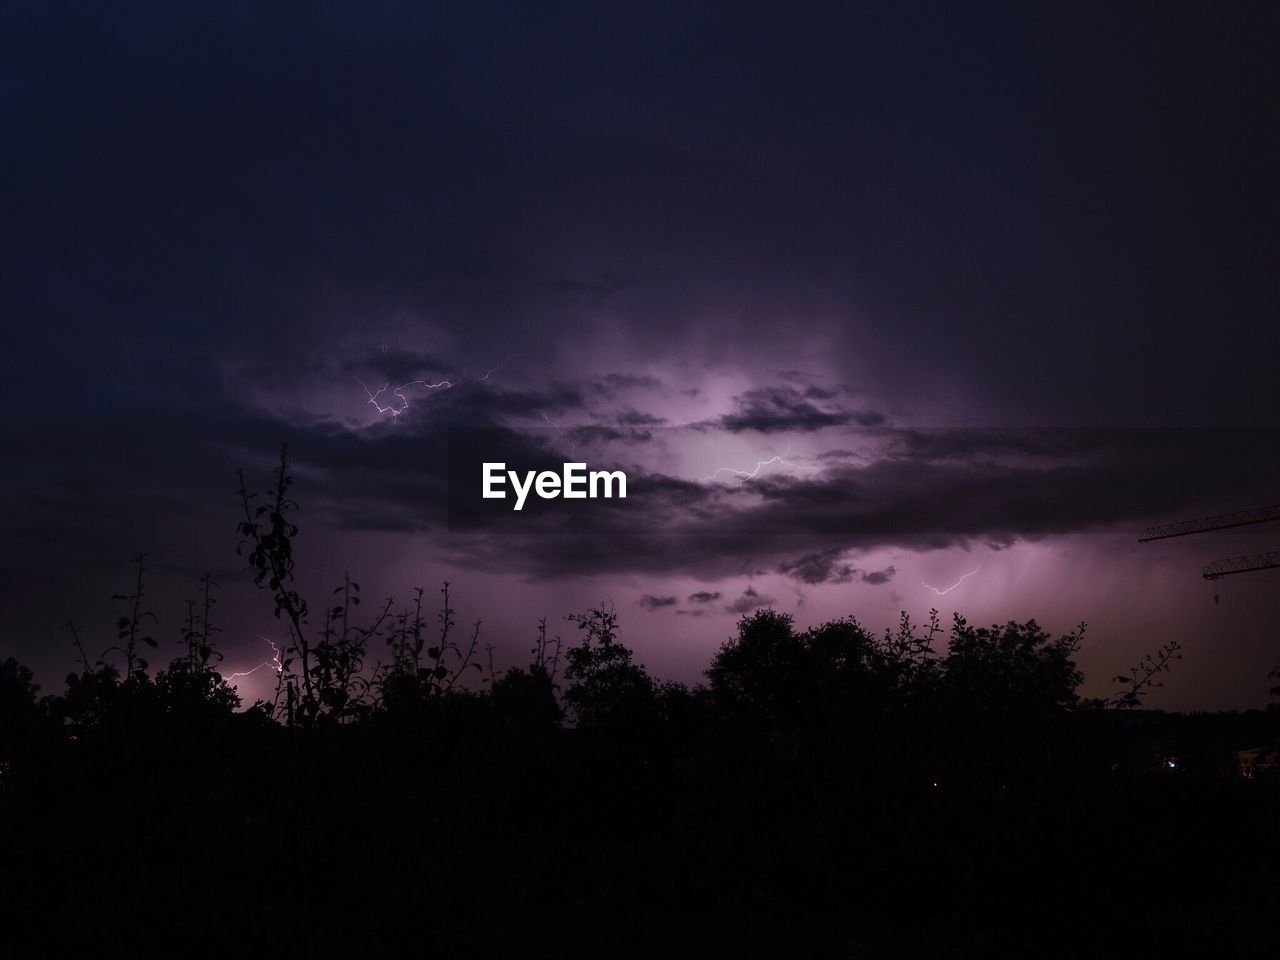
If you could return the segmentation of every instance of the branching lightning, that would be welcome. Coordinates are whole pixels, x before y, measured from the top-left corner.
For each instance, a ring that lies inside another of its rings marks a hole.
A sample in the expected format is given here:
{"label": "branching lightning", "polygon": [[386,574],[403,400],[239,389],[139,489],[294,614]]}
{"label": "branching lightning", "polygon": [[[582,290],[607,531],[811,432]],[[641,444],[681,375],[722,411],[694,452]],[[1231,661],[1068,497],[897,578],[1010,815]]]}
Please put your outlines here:
{"label": "branching lightning", "polygon": [[[418,387],[426,391],[454,388],[455,384],[449,378],[434,383],[424,379],[411,380],[393,388],[388,380],[379,390],[371,390],[367,384],[356,376],[355,381],[364,389],[367,397],[367,403],[373,406],[379,415],[390,414],[394,421],[409,410],[412,405],[405,391],[413,387]],[[478,382],[486,381],[505,366],[512,359],[512,355],[507,355],[500,363],[486,371],[483,375],[469,378]]]}
{"label": "branching lightning", "polygon": [[[411,403],[403,391],[410,387],[420,386],[427,390],[448,389],[453,387],[453,383],[446,379],[434,384],[422,379],[409,381],[395,388],[391,388],[389,382],[377,391],[371,391],[367,385],[357,377],[356,380],[366,392],[369,404],[373,405],[379,414],[390,414],[396,420],[411,407]],[[398,398],[399,404],[392,400],[384,405],[380,400],[389,390],[393,398]]]}
{"label": "branching lightning", "polygon": [[800,470],[814,470],[814,467],[797,464],[786,459],[790,454],[791,449],[789,445],[784,453],[758,462],[753,470],[749,471],[725,466],[719,467],[710,475],[699,478],[699,482],[710,482],[719,478],[720,474],[727,473],[736,476],[740,485],[757,477],[766,466],[777,465],[790,467]]}
{"label": "branching lightning", "polygon": [[233,673],[223,678],[228,684],[233,683],[236,679],[250,676],[265,667],[273,667],[278,674],[283,671],[283,665],[281,657],[281,652],[275,643],[265,636],[259,637],[270,646],[273,652],[273,657],[269,660],[264,661],[246,671]]}
{"label": "branching lightning", "polygon": [[980,562],[979,566],[972,571],[963,575],[960,579],[950,586],[944,589],[940,589],[922,581],[922,585],[931,590],[940,596],[945,595],[960,586],[964,581],[978,573],[982,565]]}

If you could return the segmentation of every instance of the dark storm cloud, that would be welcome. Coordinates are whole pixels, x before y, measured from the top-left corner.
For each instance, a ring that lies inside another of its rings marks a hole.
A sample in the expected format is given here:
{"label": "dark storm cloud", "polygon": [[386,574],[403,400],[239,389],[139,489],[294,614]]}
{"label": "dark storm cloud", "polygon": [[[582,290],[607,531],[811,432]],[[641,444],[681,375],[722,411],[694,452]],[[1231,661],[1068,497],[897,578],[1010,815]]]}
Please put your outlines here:
{"label": "dark storm cloud", "polygon": [[[1274,422],[1266,386],[1275,340],[1269,200],[1277,149],[1259,123],[1274,97],[1260,30],[1245,15],[1209,38],[1169,22],[1156,37],[1138,9],[1115,11],[1108,32],[1066,9],[915,14],[840,6],[789,19],[712,4],[594,9],[399,5],[371,16],[326,7],[298,16],[233,2],[220,5],[20,5],[4,23],[4,128],[9,131],[6,306],[27,356],[95,358],[108,337],[143,343],[155,331],[173,360],[185,342],[225,356],[265,342],[275,360],[429,323],[467,345],[472,368],[516,345],[540,362],[593,331],[592,306],[603,298],[646,359],[663,362],[695,342],[721,344],[728,316],[745,360],[766,359],[795,345],[837,367],[864,365],[931,415],[931,384],[962,385],[990,410],[1029,410],[1056,421],[1116,422],[1221,421],[1227,409],[1252,422]],[[1200,388],[1186,389],[1186,358],[1194,352]],[[171,316],[156,332],[145,312]],[[1260,350],[1237,349],[1261,330]]]}
{"label": "dark storm cloud", "polygon": [[[1065,460],[1070,457],[1091,455],[1104,450],[1111,439],[1106,430],[1077,428],[1048,428],[1033,430],[1011,430],[955,428],[933,429],[910,428],[891,431],[883,435],[891,441],[884,452],[886,456],[911,460],[932,461],[952,460],[967,461],[1011,456],[1025,458],[1038,457]],[[832,451],[824,456],[835,459],[839,451]]]}
{"label": "dark storm cloud", "polygon": [[[762,477],[740,486],[699,484],[641,471],[630,476],[632,494],[627,501],[592,501],[573,511],[575,525],[591,536],[565,537],[565,515],[529,516],[491,542],[460,544],[459,556],[469,562],[500,568],[517,562],[539,577],[618,571],[729,577],[747,556],[804,583],[846,582],[859,575],[870,585],[887,582],[891,569],[861,573],[843,556],[851,551],[893,546],[922,551],[981,543],[996,546],[1049,536],[1140,527],[1146,518],[1204,509],[1228,496],[1250,501],[1280,477],[1280,462],[1271,441],[1252,431],[1110,431],[1069,445],[1069,454],[1056,458],[1037,453],[1021,462],[989,459],[981,442],[974,459],[912,460],[896,455],[861,465],[841,465],[795,476]],[[1239,479],[1248,471],[1254,493],[1242,492]]]}
{"label": "dark storm cloud", "polygon": [[864,572],[860,573],[860,579],[864,582],[874,586],[879,586],[887,583],[892,579],[896,572],[895,568],[892,565],[880,570]]}
{"label": "dark storm cloud", "polygon": [[579,444],[589,444],[603,442],[614,442],[632,445],[647,444],[653,440],[653,434],[647,430],[632,428],[623,429],[600,425],[571,426],[565,432],[571,440]]}
{"label": "dark storm cloud", "polygon": [[1245,431],[1170,432],[1165,431],[1098,431],[1082,457],[1080,444],[1072,443],[1069,454],[1055,458],[1041,453],[1020,462],[977,454],[944,460],[895,458],[877,460],[864,466],[834,466],[808,477],[762,476],[750,486],[764,501],[750,511],[762,529],[825,529],[883,542],[914,534],[951,541],[986,535],[1038,536],[1094,529],[1159,511],[1171,503],[1185,505],[1198,498],[1240,493],[1240,470],[1252,469],[1251,486],[1264,487],[1276,474],[1278,456],[1266,452],[1261,436]]}
{"label": "dark storm cloud", "polygon": [[667,423],[666,418],[659,417],[630,408],[626,408],[615,415],[616,422],[622,425],[633,426],[657,426]]}
{"label": "dark storm cloud", "polygon": [[803,392],[791,386],[771,386],[750,390],[735,398],[735,410],[719,419],[718,425],[731,432],[753,431],[763,433],[791,431],[807,432],[850,424],[873,426],[884,422],[884,416],[872,410],[854,411],[831,405],[820,407],[813,401],[829,399],[827,393],[819,388],[815,393]]}
{"label": "dark storm cloud", "polygon": [[896,572],[893,565],[877,571],[861,571],[843,559],[846,549],[837,546],[806,554],[793,560],[785,561],[778,566],[778,572],[801,583],[814,584],[833,584],[848,583],[856,578],[865,583],[876,586],[888,583]]}
{"label": "dark storm cloud", "polygon": [[[839,465],[792,477],[763,477],[745,485],[711,485],[641,470],[630,473],[631,499],[533,509],[500,527],[466,526],[437,549],[460,565],[522,573],[538,579],[616,572],[726,577],[743,568],[743,557],[805,583],[846,582],[854,576],[871,585],[888,581],[892,569],[860,572],[846,554],[888,545],[924,550],[978,542],[997,545],[1052,535],[1144,525],[1146,519],[1252,500],[1276,477],[1276,436],[1249,431],[1137,431],[1099,431],[1092,437],[1008,442],[966,435],[946,444],[947,458],[890,456],[861,466]],[[440,528],[446,523],[447,478],[441,470],[451,423],[489,422],[513,404],[513,393],[478,384],[429,409],[431,416],[409,416],[356,431],[331,421],[292,423],[233,403],[212,404],[199,411],[140,407],[134,417],[147,430],[200,437],[200,444],[171,447],[165,463],[146,475],[128,469],[110,435],[88,421],[65,439],[77,446],[82,475],[95,497],[78,492],[67,469],[51,466],[29,481],[48,503],[30,499],[31,515],[90,530],[89,515],[117,496],[158,504],[181,499],[220,519],[233,507],[233,466],[242,464],[263,483],[279,440],[289,440],[299,473],[298,493],[311,514],[339,527],[407,532]],[[531,468],[554,468],[564,456],[554,432],[488,428],[483,439],[495,456]],[[990,449],[1034,451],[1021,462],[991,461]],[[129,486],[112,489],[111,476],[130,477]],[[1241,477],[1253,478],[1255,493],[1240,488]],[[708,603],[706,590],[689,598],[691,603]],[[1045,449],[1063,449],[1060,457],[1047,456]]]}
{"label": "dark storm cloud", "polygon": [[662,387],[662,380],[647,374],[606,374],[589,380],[590,386],[596,393],[615,394],[623,390],[652,390]]}
{"label": "dark storm cloud", "polygon": [[753,587],[748,586],[741,595],[725,607],[726,612],[739,614],[748,613],[756,609],[776,604],[776,598],[760,594]]}
{"label": "dark storm cloud", "polygon": [[375,350],[362,360],[346,357],[337,365],[340,370],[354,377],[358,374],[363,375],[370,387],[376,389],[382,382],[372,382],[371,373],[394,386],[430,374],[442,374],[450,368],[441,357],[429,353],[393,348]]}
{"label": "dark storm cloud", "polygon": [[785,561],[777,567],[779,572],[801,582],[810,584],[827,583],[844,583],[852,579],[856,572],[851,565],[842,561],[843,551],[837,547],[821,551],[807,554],[791,561]]}
{"label": "dark storm cloud", "polygon": [[643,595],[638,604],[651,612],[659,608],[675,606],[678,602],[677,596],[665,596]]}
{"label": "dark storm cloud", "polygon": [[[183,371],[187,384],[203,382],[205,389],[192,397],[181,395],[178,381],[170,398],[163,377],[149,381],[150,394],[116,400],[109,410],[86,410],[63,428],[63,441],[76,447],[76,458],[62,462],[34,456],[22,461],[25,476],[9,471],[30,524],[46,526],[48,542],[56,540],[55,529],[78,530],[82,540],[96,527],[113,527],[117,516],[139,515],[130,525],[129,543],[145,544],[178,513],[235,521],[235,468],[245,467],[250,490],[265,486],[282,442],[288,442],[308,517],[343,529],[411,532],[444,526],[450,478],[445,471],[450,430],[483,428],[486,443],[499,456],[540,469],[559,464],[558,435],[536,415],[542,409],[562,410],[581,403],[581,393],[567,384],[529,391],[470,381],[420,398],[409,392],[415,406],[398,420],[387,416],[359,429],[282,404],[283,413],[274,413],[240,402],[226,391],[224,381],[194,358]],[[131,437],[164,437],[164,456],[141,463]],[[14,427],[10,425],[10,449],[46,450],[42,438],[14,434]],[[512,415],[535,427],[518,433],[499,424]],[[351,411],[364,416],[363,392],[352,383]],[[93,495],[75,494],[75,486],[85,486]]]}
{"label": "dark storm cloud", "polygon": [[815,454],[814,459],[824,464],[837,463],[843,463],[852,460],[866,459],[866,454],[846,449],[832,449],[834,450],[825,451]]}
{"label": "dark storm cloud", "polygon": [[583,408],[586,404],[581,389],[575,385],[562,382],[552,383],[539,390],[532,390],[495,386],[473,381],[464,382],[444,394],[444,400],[464,418],[462,422],[470,423],[495,422],[502,418],[514,416],[539,416],[541,411],[561,412]]}
{"label": "dark storm cloud", "polygon": [[701,604],[713,603],[721,597],[721,591],[699,591],[692,594],[687,598],[689,602]]}

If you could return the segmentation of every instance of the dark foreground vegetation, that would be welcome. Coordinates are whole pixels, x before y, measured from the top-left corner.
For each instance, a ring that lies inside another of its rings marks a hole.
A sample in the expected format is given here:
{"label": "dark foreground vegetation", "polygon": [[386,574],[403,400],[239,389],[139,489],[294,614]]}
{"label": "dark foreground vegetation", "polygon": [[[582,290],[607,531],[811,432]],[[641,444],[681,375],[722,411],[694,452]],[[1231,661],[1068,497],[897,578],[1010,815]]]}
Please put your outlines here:
{"label": "dark foreground vegetation", "polygon": [[613,957],[618,956],[1273,956],[1280,905],[1280,794],[1262,762],[1244,776],[1236,749],[1277,744],[1276,712],[1182,717],[1140,710],[1140,698],[1177,654],[1168,646],[1123,678],[1113,699],[1082,701],[1074,658],[1084,631],[1053,638],[1031,621],[984,628],[932,621],[876,636],[848,618],[799,632],[788,616],[765,609],[744,618],[696,688],[654,680],[630,655],[609,607],[570,617],[562,642],[541,624],[525,667],[496,671],[474,629],[459,631],[445,591],[439,613],[385,606],[360,619],[358,584],[345,580],[321,612],[292,590],[292,512],[286,464],[262,503],[244,493],[244,555],[292,638],[278,661],[278,695],[245,711],[217,672],[214,586],[206,581],[184,625],[179,657],[153,673],[143,658],[152,648],[143,563],[120,603],[119,646],[96,659],[72,636],[81,661],[62,694],[40,698],[29,673],[11,659],[0,665],[0,947],[75,954]]}

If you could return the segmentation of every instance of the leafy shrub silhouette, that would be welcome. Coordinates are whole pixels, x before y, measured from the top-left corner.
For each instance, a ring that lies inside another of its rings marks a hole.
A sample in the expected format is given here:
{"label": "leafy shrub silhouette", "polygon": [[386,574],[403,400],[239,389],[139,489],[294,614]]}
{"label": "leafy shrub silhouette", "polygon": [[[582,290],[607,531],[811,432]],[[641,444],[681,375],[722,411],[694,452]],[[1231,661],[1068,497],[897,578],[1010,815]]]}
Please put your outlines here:
{"label": "leafy shrub silhouette", "polygon": [[1113,681],[1120,686],[1118,692],[1103,702],[1103,705],[1121,708],[1134,708],[1140,706],[1142,699],[1150,690],[1163,686],[1159,676],[1171,669],[1173,660],[1181,659],[1180,644],[1176,641],[1169,641],[1163,645],[1153,654],[1147,654],[1140,663],[1130,668],[1129,675],[1117,675]]}
{"label": "leafy shrub silhouette", "polygon": [[[315,634],[310,629],[308,601],[293,586],[298,525],[292,518],[299,506],[288,493],[293,485],[287,446],[283,444],[271,487],[263,495],[249,492],[241,470],[238,494],[244,519],[237,526],[242,539],[237,552],[246,557],[256,585],[272,592],[275,616],[285,623],[289,637],[279,666],[277,691],[268,715],[281,716],[290,727],[347,722],[365,718],[386,698],[399,709],[411,708],[418,702],[452,692],[459,678],[469,669],[480,670],[475,658],[481,623],[476,620],[469,642],[463,647],[452,638],[455,611],[449,605],[449,583],[442,588],[443,606],[438,616],[439,634],[434,645],[423,650],[426,642],[420,588],[416,592],[413,610],[392,614],[393,598],[387,598],[369,624],[353,624],[354,612],[361,602],[360,585],[347,574],[332,592],[338,601],[325,608],[323,626]],[[393,657],[387,667],[379,663],[366,670],[371,641],[383,635]]]}
{"label": "leafy shrub silhouette", "polygon": [[146,622],[157,622],[154,612],[142,608],[144,597],[145,554],[138,554],[133,561],[137,569],[134,592],[130,594],[117,594],[112,598],[127,605],[127,613],[117,618],[117,638],[124,646],[111,648],[108,652],[118,651],[124,654],[126,663],[123,681],[128,683],[145,674],[148,664],[139,653],[139,646],[144,645],[153,649],[157,648],[157,640],[144,632]]}

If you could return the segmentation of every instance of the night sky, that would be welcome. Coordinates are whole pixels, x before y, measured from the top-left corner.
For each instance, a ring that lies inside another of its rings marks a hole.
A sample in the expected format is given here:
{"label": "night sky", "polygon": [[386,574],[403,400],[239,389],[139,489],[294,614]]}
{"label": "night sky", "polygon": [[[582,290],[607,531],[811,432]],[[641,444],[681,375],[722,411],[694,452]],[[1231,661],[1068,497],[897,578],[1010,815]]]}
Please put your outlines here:
{"label": "night sky", "polygon": [[[1149,703],[1174,709],[1261,706],[1280,650],[1276,571],[1205,584],[1199,570],[1217,558],[1280,548],[1280,525],[1147,545],[1135,542],[1144,525],[1280,502],[1275,6],[893,4],[750,8],[740,4],[462,5],[67,4],[8,2],[0,13],[0,299],[4,469],[0,471],[0,652],[30,664],[49,690],[73,664],[66,620],[105,648],[133,554],[150,553],[163,659],[177,652],[182,602],[205,570],[222,582],[224,673],[252,669],[282,628],[236,558],[236,468],[262,486],[282,440],[296,458],[301,586],[318,598],[349,569],[372,598],[451,580],[461,621],[480,619],[501,663],[523,663],[537,623],[611,599],[637,656],[660,676],[693,681],[742,613],[770,604],[808,624],[850,613],[876,628],[937,608],[982,623],[1034,617],[1056,633],[1088,620],[1085,693],[1106,694],[1108,678],[1171,638],[1185,644],[1184,658]],[[506,456],[624,466],[636,491],[625,503],[548,506],[518,520],[461,522],[450,508],[450,440],[491,437]],[[267,694],[270,676],[240,682],[245,699]]]}

